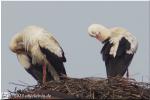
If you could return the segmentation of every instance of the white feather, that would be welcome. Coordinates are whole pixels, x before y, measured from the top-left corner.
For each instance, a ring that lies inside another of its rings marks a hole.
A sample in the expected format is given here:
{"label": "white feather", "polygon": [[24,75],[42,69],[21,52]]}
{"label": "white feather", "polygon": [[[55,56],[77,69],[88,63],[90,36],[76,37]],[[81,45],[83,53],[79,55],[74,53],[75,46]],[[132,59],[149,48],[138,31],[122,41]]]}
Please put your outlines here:
{"label": "white feather", "polygon": [[125,38],[129,41],[130,45],[131,46],[129,50],[125,51],[127,52],[125,53],[132,54],[136,53],[138,46],[138,42],[135,36],[133,36],[130,32],[126,32],[124,35]]}
{"label": "white feather", "polygon": [[25,27],[24,31],[22,31],[23,36],[25,41],[24,40],[25,45],[25,49],[28,51],[30,48],[32,55],[33,59],[32,63],[43,62],[43,60],[45,57],[41,52],[39,47],[39,43],[41,47],[46,48],[55,54],[60,57],[62,57],[62,51],[57,41],[53,38],[52,34],[51,34],[44,29],[36,26],[30,26],[26,28]]}
{"label": "white feather", "polygon": [[[12,50],[16,48],[17,48],[18,40],[22,42],[23,44],[23,48],[24,46],[25,51],[22,52],[26,52],[31,54],[30,55],[32,56],[32,62],[33,64],[38,63],[40,63],[47,62],[45,58],[45,55],[43,55],[40,49],[39,45],[44,48],[48,49],[49,51],[54,53],[55,54],[60,57],[62,57],[62,50],[59,44],[52,35],[52,34],[48,32],[44,29],[40,27],[36,26],[29,26],[27,27],[22,31],[15,35],[10,44],[11,44],[10,47]],[[16,53],[18,52],[14,50]]]}
{"label": "white feather", "polygon": [[110,50],[109,54],[112,55],[113,55],[114,59],[115,58],[119,44],[120,41],[123,37],[129,41],[130,45],[130,49],[125,52],[128,54],[132,54],[136,52],[138,45],[138,43],[135,37],[136,36],[134,36],[129,32],[125,29],[120,27],[115,27],[110,29],[112,33],[110,38],[109,42],[113,44],[113,45]]}
{"label": "white feather", "polygon": [[18,61],[19,61],[22,66],[26,69],[28,69],[29,68],[31,64],[30,65],[29,58],[24,54],[17,54]]}

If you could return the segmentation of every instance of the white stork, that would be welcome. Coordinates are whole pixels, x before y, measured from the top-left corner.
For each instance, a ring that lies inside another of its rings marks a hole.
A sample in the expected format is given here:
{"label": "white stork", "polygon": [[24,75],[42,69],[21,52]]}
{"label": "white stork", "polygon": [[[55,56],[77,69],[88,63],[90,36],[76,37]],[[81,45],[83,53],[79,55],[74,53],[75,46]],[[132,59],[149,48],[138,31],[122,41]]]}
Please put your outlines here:
{"label": "white stork", "polygon": [[44,29],[40,27],[36,26],[28,26],[22,31],[18,33],[13,36],[10,42],[10,47],[11,51],[17,54],[18,59],[21,64],[26,70],[29,73],[40,83],[43,83],[47,81],[54,80],[60,80],[61,78],[61,76],[66,75],[66,73],[63,62],[66,62],[66,57],[65,59],[64,53],[62,49],[59,44],[52,35],[52,34],[48,32]]}
{"label": "white stork", "polygon": [[129,32],[125,29],[121,27],[107,28],[105,26],[98,24],[93,24],[88,27],[88,32],[90,36],[95,38],[97,39],[104,44],[103,48],[102,48],[101,52],[103,59],[105,62],[107,74],[108,79],[110,77],[121,76],[121,77],[125,74],[126,70],[128,75],[128,66],[129,66],[136,51],[137,51],[138,43],[135,37]]}

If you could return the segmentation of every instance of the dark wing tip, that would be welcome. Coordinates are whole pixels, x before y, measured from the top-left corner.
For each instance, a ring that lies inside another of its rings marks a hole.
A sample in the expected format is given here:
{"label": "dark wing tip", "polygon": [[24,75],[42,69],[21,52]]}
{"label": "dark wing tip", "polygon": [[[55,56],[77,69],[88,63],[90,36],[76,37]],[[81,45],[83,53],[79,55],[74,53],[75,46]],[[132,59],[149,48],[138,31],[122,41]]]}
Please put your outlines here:
{"label": "dark wing tip", "polygon": [[62,54],[61,60],[64,62],[66,62],[66,58],[64,54],[64,51]]}

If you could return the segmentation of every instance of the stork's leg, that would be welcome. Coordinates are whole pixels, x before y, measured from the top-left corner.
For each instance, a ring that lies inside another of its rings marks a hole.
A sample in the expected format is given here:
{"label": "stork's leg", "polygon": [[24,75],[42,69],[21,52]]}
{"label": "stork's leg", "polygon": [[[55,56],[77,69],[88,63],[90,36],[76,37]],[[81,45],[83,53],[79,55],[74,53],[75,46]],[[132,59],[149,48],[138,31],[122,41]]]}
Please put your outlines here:
{"label": "stork's leg", "polygon": [[47,82],[46,81],[46,64],[43,64],[43,83]]}

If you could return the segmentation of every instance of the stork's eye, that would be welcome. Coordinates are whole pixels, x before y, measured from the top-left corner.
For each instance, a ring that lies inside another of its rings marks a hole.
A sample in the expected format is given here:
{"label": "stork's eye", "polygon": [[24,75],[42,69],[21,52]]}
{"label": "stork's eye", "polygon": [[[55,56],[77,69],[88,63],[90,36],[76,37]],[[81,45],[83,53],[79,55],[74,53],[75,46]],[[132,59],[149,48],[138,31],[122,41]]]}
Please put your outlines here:
{"label": "stork's eye", "polygon": [[92,32],[92,35],[95,35],[95,32]]}

